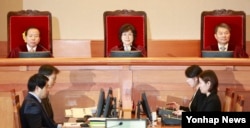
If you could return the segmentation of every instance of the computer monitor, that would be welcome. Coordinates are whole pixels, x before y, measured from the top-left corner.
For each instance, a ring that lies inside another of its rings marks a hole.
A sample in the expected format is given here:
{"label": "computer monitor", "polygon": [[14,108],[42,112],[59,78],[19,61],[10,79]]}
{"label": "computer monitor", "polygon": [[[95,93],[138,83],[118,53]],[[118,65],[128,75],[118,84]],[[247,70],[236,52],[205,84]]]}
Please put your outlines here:
{"label": "computer monitor", "polygon": [[134,51],[111,51],[110,57],[142,57],[142,52],[138,50]]}
{"label": "computer monitor", "polygon": [[105,93],[103,89],[101,88],[100,90],[98,102],[96,114],[96,117],[101,117],[102,116],[105,103]]}
{"label": "computer monitor", "polygon": [[149,120],[152,122],[152,116],[149,104],[147,98],[146,94],[144,91],[141,95],[141,104],[144,112]]}
{"label": "computer monitor", "polygon": [[52,57],[50,51],[40,51],[36,52],[19,52],[19,58],[47,58]]}
{"label": "computer monitor", "polygon": [[113,97],[111,95],[107,95],[107,97],[105,103],[103,114],[103,118],[104,117],[106,118],[111,117],[111,113],[113,108],[112,103]]}
{"label": "computer monitor", "polygon": [[202,57],[207,58],[232,58],[233,56],[234,51],[202,51]]}

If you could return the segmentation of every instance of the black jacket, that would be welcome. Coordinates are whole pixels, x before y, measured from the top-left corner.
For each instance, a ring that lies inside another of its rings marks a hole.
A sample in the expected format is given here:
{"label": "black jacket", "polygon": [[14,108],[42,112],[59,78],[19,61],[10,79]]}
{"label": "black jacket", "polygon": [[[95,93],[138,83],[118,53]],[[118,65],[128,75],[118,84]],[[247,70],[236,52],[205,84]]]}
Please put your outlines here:
{"label": "black jacket", "polygon": [[20,114],[21,120],[22,128],[57,128],[57,124],[54,123],[48,116],[45,110],[42,105],[34,96],[29,93],[28,94],[24,100],[23,104],[22,105],[20,110]]}

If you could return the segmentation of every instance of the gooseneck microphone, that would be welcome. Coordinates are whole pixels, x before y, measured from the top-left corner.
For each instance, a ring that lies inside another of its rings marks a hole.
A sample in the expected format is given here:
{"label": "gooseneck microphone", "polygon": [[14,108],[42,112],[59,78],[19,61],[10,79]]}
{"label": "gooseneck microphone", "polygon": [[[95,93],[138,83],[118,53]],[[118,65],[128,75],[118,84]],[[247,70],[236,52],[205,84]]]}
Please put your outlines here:
{"label": "gooseneck microphone", "polygon": [[49,50],[39,43],[38,46],[42,48],[42,49],[46,51],[51,51]]}
{"label": "gooseneck microphone", "polygon": [[39,43],[38,46],[42,48],[44,51],[48,51],[51,57],[53,57],[53,56],[50,50],[49,50]]}
{"label": "gooseneck microphone", "polygon": [[119,122],[119,123],[108,127],[106,128],[110,128],[117,127],[123,125],[123,122]]}

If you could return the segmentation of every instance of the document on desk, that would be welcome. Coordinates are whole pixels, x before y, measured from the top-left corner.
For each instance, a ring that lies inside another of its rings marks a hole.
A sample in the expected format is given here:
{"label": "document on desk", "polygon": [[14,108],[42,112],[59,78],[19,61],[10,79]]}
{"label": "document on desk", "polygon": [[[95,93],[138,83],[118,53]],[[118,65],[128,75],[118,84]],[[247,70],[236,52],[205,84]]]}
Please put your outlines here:
{"label": "document on desk", "polygon": [[65,109],[65,117],[81,118],[82,118],[86,115],[92,115],[93,108],[94,109],[96,109],[96,107],[91,107],[87,108],[77,108]]}
{"label": "document on desk", "polygon": [[64,122],[63,125],[63,127],[72,128],[77,128],[80,127],[78,128],[82,127],[80,126],[82,123],[83,122],[78,123],[80,122]]}

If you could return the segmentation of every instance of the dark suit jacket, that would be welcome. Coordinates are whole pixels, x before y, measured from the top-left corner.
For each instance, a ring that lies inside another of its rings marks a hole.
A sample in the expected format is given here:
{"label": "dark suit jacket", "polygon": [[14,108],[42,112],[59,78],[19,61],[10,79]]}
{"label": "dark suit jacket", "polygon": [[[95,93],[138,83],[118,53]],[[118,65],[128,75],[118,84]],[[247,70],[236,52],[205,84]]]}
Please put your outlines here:
{"label": "dark suit jacket", "polygon": [[[237,58],[248,58],[249,57],[247,53],[245,52],[241,46],[236,46],[230,43],[228,45],[228,51],[234,51],[234,57]],[[219,51],[218,44],[216,43],[214,44],[213,44],[203,50],[206,50]]]}
{"label": "dark suit jacket", "polygon": [[186,111],[187,112],[191,112],[189,111],[193,112],[196,112],[198,108],[198,106],[202,104],[202,103],[206,97],[206,95],[201,93],[200,89],[198,89],[193,97],[190,102],[192,102],[190,104],[190,108],[185,106],[180,106],[180,109]]}
{"label": "dark suit jacket", "polygon": [[40,102],[32,95],[28,93],[28,95],[26,96],[20,109],[20,113],[22,128],[57,128],[57,124],[54,123],[48,116],[45,110]]}
{"label": "dark suit jacket", "polygon": [[211,94],[205,98],[201,105],[198,105],[198,107],[197,111],[201,112],[205,112],[218,111],[218,112],[221,111],[221,103],[219,97],[216,92],[211,92]]}
{"label": "dark suit jacket", "polygon": [[42,100],[42,104],[44,107],[50,119],[55,123],[54,119],[54,115],[52,107],[50,101],[48,97],[47,97],[43,99]]}
{"label": "dark suit jacket", "polygon": [[[19,58],[19,52],[28,52],[28,50],[26,44],[20,46],[19,47],[14,49],[9,53],[8,58]],[[36,51],[49,51],[41,46],[42,45],[37,45]]]}

